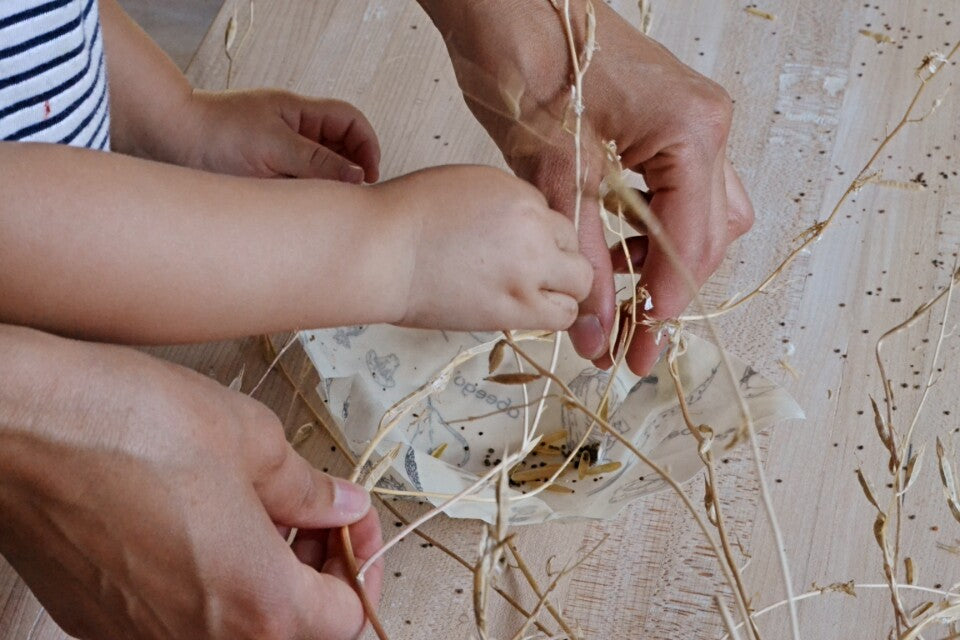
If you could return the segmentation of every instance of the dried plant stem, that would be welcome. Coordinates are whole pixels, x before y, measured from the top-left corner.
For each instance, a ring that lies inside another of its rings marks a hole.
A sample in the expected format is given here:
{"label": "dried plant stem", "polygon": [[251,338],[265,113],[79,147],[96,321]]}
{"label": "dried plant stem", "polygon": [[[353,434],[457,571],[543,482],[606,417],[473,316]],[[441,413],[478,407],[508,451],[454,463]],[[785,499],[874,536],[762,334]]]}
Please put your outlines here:
{"label": "dried plant stem", "polygon": [[251,397],[257,392],[277,365],[284,354],[296,343],[298,336],[298,332],[294,332],[292,335],[279,351],[272,348],[272,342],[267,335],[263,337],[270,343],[272,354],[272,359],[267,368],[253,388],[246,394]]}
{"label": "dried plant stem", "polygon": [[[351,465],[356,466],[357,461],[345,443],[340,439],[338,434],[329,426],[328,420],[313,404],[294,379],[281,360],[277,359],[276,366],[295,394],[336,445],[338,450]],[[422,539],[445,554],[466,569],[472,571],[472,565],[460,555],[436,539],[418,529],[414,533]],[[495,585],[494,591],[504,599],[508,604],[525,617],[530,615],[528,611],[508,593]],[[405,524],[409,524],[409,519],[391,504],[380,496],[376,496],[382,505],[399,521]],[[276,359],[277,350],[269,336],[262,336],[262,342],[269,358]],[[554,633],[537,621],[536,626],[540,631],[549,637]]]}
{"label": "dried plant stem", "polygon": [[[353,549],[348,527],[341,527],[340,532],[345,557],[350,573],[352,585],[360,600],[364,611],[372,628],[380,640],[389,640],[387,635],[377,615],[376,608],[368,598],[361,582],[357,577],[357,561]],[[334,437],[320,413],[314,409],[300,389],[300,385],[282,364],[281,359],[286,350],[292,345],[299,334],[295,332],[284,347],[278,353],[269,335],[262,336],[262,341],[271,363],[264,377],[277,366],[284,377],[310,410],[318,421],[331,436],[345,456],[350,457],[348,450],[338,438]],[[291,531],[287,541],[292,544],[296,536],[296,531]]]}
{"label": "dried plant stem", "polygon": [[882,355],[882,350],[886,340],[896,334],[908,329],[924,316],[938,303],[945,297],[952,294],[952,288],[960,282],[960,269],[954,269],[949,285],[942,290],[936,295],[918,307],[911,316],[899,324],[885,332],[877,341],[875,349],[875,357],[880,374],[883,387],[886,409],[886,422],[889,426],[892,422],[893,392],[891,382],[886,373]]}
{"label": "dried plant stem", "polygon": [[508,539],[506,542],[508,548],[516,561],[518,567],[533,591],[538,598],[544,598],[544,606],[561,628],[567,635],[569,640],[579,640],[577,635],[555,607],[545,596],[536,579],[523,559],[512,540]]}
{"label": "dried plant stem", "polygon": [[[527,401],[523,404],[519,405],[512,405],[504,409],[498,409],[487,413],[470,416],[463,418],[451,419],[445,421],[449,424],[459,424],[477,421],[505,413],[513,409],[522,408],[526,409],[540,402],[540,397],[536,399]],[[553,393],[546,396],[548,398],[558,398],[562,396]]]}
{"label": "dried plant stem", "polygon": [[917,118],[912,117],[915,109],[929,84],[954,56],[960,47],[958,42],[944,58],[943,63],[936,67],[925,76],[920,76],[920,84],[898,123],[883,139],[865,164],[832,208],[830,214],[823,220],[815,223],[801,234],[804,239],[802,243],[792,250],[770,274],[750,292],[724,304],[712,312],[681,316],[681,321],[692,321],[716,318],[729,312],[764,292],[790,265],[801,253],[820,239],[826,230],[835,220],[840,210],[849,198],[867,184],[880,178],[878,172],[870,173],[875,163],[892,140],[908,125],[922,122],[932,111]]}
{"label": "dried plant stem", "polygon": [[[948,597],[956,597],[960,594],[950,591],[912,585],[900,584],[897,589]],[[754,618],[759,618],[786,605],[787,600],[781,600],[758,610],[753,613]],[[795,596],[794,601],[797,602],[825,595],[831,591],[824,589],[814,589],[805,593]],[[872,590],[887,590],[890,586],[885,583],[856,583],[852,585],[855,589]],[[717,640],[732,640],[730,633],[726,633]],[[735,625],[734,630],[738,630],[744,626],[742,622]]]}
{"label": "dried plant stem", "polygon": [[[611,435],[668,484],[678,496],[700,529],[715,556],[719,559],[723,556],[718,544],[700,514],[675,478],[659,465],[643,453],[631,442],[615,429],[605,420],[583,404],[563,381],[540,365],[514,342],[510,341],[511,347],[525,359],[533,368],[546,377],[552,376],[556,384],[563,390],[570,405],[580,411],[592,420],[605,432]],[[734,579],[727,564],[721,561],[719,564],[731,590],[736,596],[737,592]]]}
{"label": "dried plant stem", "polygon": [[508,469],[528,454],[530,449],[523,449],[518,452],[504,457],[501,463],[494,466],[486,473],[470,485],[451,497],[442,504],[431,509],[419,516],[404,527],[390,540],[382,545],[380,549],[368,558],[360,568],[358,576],[361,580],[366,570],[398,542],[417,528],[442,512],[464,497],[482,488],[497,474],[503,469]]}
{"label": "dried plant stem", "polygon": [[[563,0],[563,8],[561,14],[564,33],[573,70],[572,105],[574,118],[573,129],[575,160],[575,177],[576,195],[574,207],[574,222],[575,228],[579,228],[583,191],[584,175],[582,157],[582,121],[585,108],[583,97],[583,78],[596,45],[592,29],[588,27],[587,39],[582,52],[577,49],[570,12],[570,0]],[[593,5],[587,0],[587,16],[588,22],[593,20]]]}
{"label": "dried plant stem", "polygon": [[360,599],[366,616],[372,628],[380,640],[389,640],[388,636],[379,619],[375,606],[367,597],[362,578],[357,566],[357,560],[353,549],[348,527],[342,527],[340,531],[342,544],[344,549],[344,556],[347,562],[347,566],[353,587]]}
{"label": "dried plant stem", "polygon": [[[723,600],[719,595],[715,595],[714,599],[722,620],[727,631],[727,636],[731,638],[731,640],[741,640],[738,630],[726,605]],[[751,623],[753,622],[751,618]]]}
{"label": "dried plant stem", "polygon": [[254,25],[254,1],[250,0],[249,5],[249,14],[247,27],[243,33],[235,49],[232,48],[237,26],[237,16],[235,11],[228,23],[224,52],[228,60],[228,64],[226,84],[226,89],[230,89],[232,81],[232,74],[235,57],[239,54],[243,47],[249,34],[252,30]]}
{"label": "dried plant stem", "polygon": [[563,568],[550,583],[540,596],[535,607],[522,626],[513,637],[513,640],[521,640],[529,627],[545,604],[550,593],[558,586],[561,579],[573,571],[591,556],[606,541],[607,537],[606,535],[600,540],[577,560]]}
{"label": "dried plant stem", "polygon": [[937,362],[939,361],[944,341],[947,335],[946,328],[950,310],[954,288],[960,276],[960,271],[954,263],[954,275],[946,288],[946,293],[943,312],[940,323],[940,328],[934,350],[929,374],[922,392],[921,397],[910,424],[901,442],[901,448],[906,448],[909,444],[930,391],[936,384]]}
{"label": "dried plant stem", "polygon": [[[574,228],[579,230],[583,194],[584,174],[582,156],[582,117],[584,112],[583,93],[583,77],[591,59],[595,48],[595,19],[591,0],[587,0],[587,17],[588,25],[587,37],[582,53],[577,50],[570,13],[570,0],[565,0],[561,14],[563,27],[573,70],[574,83],[572,89],[573,94],[572,103],[574,118],[574,126],[573,130],[575,157],[575,182],[576,194],[574,204]],[[550,380],[545,383],[529,433],[525,432],[525,438],[530,438],[535,434],[545,408],[546,397],[550,389]],[[558,361],[563,334],[557,331],[554,338],[554,346],[549,369],[555,372]]]}
{"label": "dried plant stem", "polygon": [[[730,382],[743,422],[728,446],[734,446],[740,438],[745,436],[749,441],[754,467],[758,481],[765,514],[773,535],[789,607],[792,639],[800,640],[799,620],[792,598],[794,593],[791,573],[782,531],[774,507],[768,484],[765,478],[761,456],[751,413],[741,392],[729,358],[721,347],[720,358],[727,378]],[[693,301],[699,310],[704,309],[703,301],[690,271],[679,257],[673,244],[663,231],[662,226],[647,206],[633,190],[625,185],[617,172],[607,177],[620,199],[640,218],[683,279],[685,284],[692,293]],[[718,346],[722,344],[717,331],[709,316],[705,316],[706,325],[711,336]]]}
{"label": "dried plant stem", "polygon": [[[719,488],[716,477],[715,461],[712,452],[713,431],[707,427],[699,427],[693,423],[686,400],[686,396],[677,367],[677,353],[679,349],[679,335],[677,340],[673,341],[668,356],[668,370],[673,381],[684,421],[690,434],[697,442],[699,455],[707,473],[705,500],[708,504],[708,517],[717,530],[725,560],[734,579],[737,593],[736,602],[740,610],[741,617],[747,622],[748,638],[760,639],[760,633],[749,611],[749,599],[738,564],[733,554],[725,524]],[[709,517],[711,507],[714,515],[713,519]],[[703,430],[708,430],[708,436],[704,435]],[[717,597],[717,603],[723,602]]]}
{"label": "dried plant stem", "polygon": [[911,628],[905,633],[899,636],[900,640],[914,640],[920,636],[920,632],[933,624],[955,620],[960,616],[960,602],[956,602],[951,604],[945,603],[940,607],[932,609],[928,615],[921,621]]}
{"label": "dried plant stem", "polygon": [[[955,263],[948,286],[936,295],[918,307],[907,319],[885,332],[876,342],[875,357],[884,392],[885,425],[880,437],[890,454],[888,469],[892,477],[891,490],[891,505],[887,512],[893,511],[895,531],[893,549],[889,550],[885,538],[877,536],[883,552],[884,570],[890,592],[891,602],[894,610],[897,635],[901,633],[902,625],[911,626],[911,616],[899,598],[898,575],[903,516],[904,485],[906,481],[902,471],[902,463],[907,457],[913,434],[929,392],[935,383],[936,369],[945,336],[953,290],[960,277],[960,271]],[[934,306],[945,299],[944,309],[928,377],[920,400],[909,425],[904,434],[898,438],[892,412],[894,398],[892,384],[886,372],[883,357],[883,347],[887,339],[908,329],[932,310]],[[886,518],[885,514],[881,513],[879,518]]]}

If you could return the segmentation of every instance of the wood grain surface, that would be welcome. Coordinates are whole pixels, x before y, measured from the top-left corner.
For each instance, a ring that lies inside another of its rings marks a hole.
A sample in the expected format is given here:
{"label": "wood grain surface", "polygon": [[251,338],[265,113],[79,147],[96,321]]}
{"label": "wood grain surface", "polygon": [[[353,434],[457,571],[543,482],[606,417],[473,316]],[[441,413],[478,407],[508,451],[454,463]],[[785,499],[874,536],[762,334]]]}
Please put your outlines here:
{"label": "wood grain surface", "polygon": [[[960,239],[960,192],[958,188],[960,97],[947,91],[941,106],[922,122],[909,126],[878,161],[884,179],[926,185],[923,190],[867,185],[849,201],[823,239],[784,273],[772,291],[716,321],[724,347],[788,387],[806,411],[807,421],[781,425],[759,438],[798,593],[834,581],[883,582],[879,549],[872,536],[874,512],[859,489],[853,470],[860,465],[881,491],[887,481],[885,456],[874,431],[868,395],[883,395],[873,355],[876,339],[948,283]],[[725,85],[737,103],[729,150],[758,211],[755,228],[732,248],[722,268],[703,290],[710,305],[749,289],[779,264],[803,229],[824,218],[906,106],[919,83],[914,70],[929,51],[945,51],[960,38],[960,6],[953,2],[770,0],[757,6],[775,17],[773,21],[745,12],[745,4],[726,0],[653,0],[653,35],[692,67]],[[503,164],[496,149],[465,109],[440,37],[413,0],[256,0],[255,22],[233,65],[235,87],[271,86],[352,101],[368,115],[381,136],[385,177],[444,162]],[[607,534],[606,544],[557,591],[556,601],[589,638],[687,639],[718,638],[721,632],[713,598],[722,588],[721,572],[675,495],[664,494],[638,501],[613,521],[553,524],[517,530],[517,543],[542,580],[550,555],[562,560]],[[921,587],[945,588],[960,580],[960,557],[937,547],[960,539],[960,526],[946,510],[932,454],[933,439],[960,427],[957,369],[960,341],[951,333],[944,344],[943,372],[925,405],[913,443],[928,448],[918,479],[906,499],[903,553],[914,558]],[[473,633],[469,574],[459,564],[414,536],[390,552],[381,615],[392,638],[469,638]],[[783,599],[784,590],[770,528],[758,500],[756,475],[747,451],[735,450],[720,463],[723,500],[755,609]],[[804,639],[884,639],[892,621],[887,593],[863,588],[856,597],[829,593],[798,604]],[[886,352],[900,421],[913,414],[929,369],[942,313],[939,308],[909,332],[892,340]],[[155,350],[159,354],[228,382],[246,364],[248,390],[265,366],[258,339],[235,342]],[[0,567],[0,637],[19,640],[64,637],[11,569],[3,563]],[[222,35],[232,13],[246,30],[249,4],[230,0],[221,11],[187,73],[197,87],[224,88],[228,69]],[[257,395],[280,415],[291,434],[311,417],[275,372]],[[424,529],[469,560],[474,560],[480,525],[439,518]],[[317,436],[301,449],[316,464],[342,474],[347,468],[329,442]],[[764,639],[789,638],[785,607],[759,618]],[[519,618],[494,596],[493,618],[497,638],[512,635]],[[960,77],[951,63],[917,109],[920,116]],[[507,570],[502,585],[529,606],[534,601],[515,571]],[[284,364],[298,382],[309,387],[311,376],[296,352]],[[634,1],[610,3],[635,24],[639,17]],[[695,504],[702,500],[702,481],[687,485]],[[891,42],[878,43],[861,30],[888,35]],[[922,594],[904,593],[908,606],[923,601]],[[383,517],[385,534],[396,530],[394,517]]]}

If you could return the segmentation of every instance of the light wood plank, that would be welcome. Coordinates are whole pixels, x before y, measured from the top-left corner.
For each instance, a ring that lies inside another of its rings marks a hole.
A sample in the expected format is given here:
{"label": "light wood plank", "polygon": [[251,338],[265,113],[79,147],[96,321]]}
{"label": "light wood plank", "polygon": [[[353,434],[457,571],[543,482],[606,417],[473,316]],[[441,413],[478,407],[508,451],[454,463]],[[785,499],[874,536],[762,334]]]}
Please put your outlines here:
{"label": "light wood plank", "polygon": [[[772,292],[717,322],[725,347],[788,386],[809,414],[806,423],[783,425],[761,438],[768,476],[785,535],[797,590],[839,580],[882,582],[880,558],[870,530],[873,517],[852,472],[860,464],[882,489],[885,458],[873,432],[868,395],[882,393],[872,356],[875,339],[945,284],[960,238],[960,204],[956,173],[960,151],[955,134],[960,102],[950,95],[930,120],[908,129],[881,163],[886,179],[909,180],[923,172],[929,187],[924,193],[867,187],[850,202],[826,237],[790,268]],[[960,38],[960,13],[953,2],[824,3],[813,0],[772,0],[759,7],[776,15],[772,22],[746,14],[739,3],[696,0],[655,3],[654,35],[686,62],[725,85],[738,104],[730,151],[759,212],[755,229],[735,246],[704,294],[714,304],[750,287],[774,267],[800,231],[823,217],[909,101],[917,82],[913,71],[925,53]],[[440,38],[414,3],[393,0],[292,2],[262,1],[256,3],[256,21],[234,68],[235,86],[275,86],[352,101],[368,114],[382,137],[385,177],[444,162],[500,163],[497,151],[464,107]],[[720,628],[710,599],[720,587],[719,574],[693,525],[672,495],[641,500],[612,522],[560,524],[518,531],[518,540],[533,566],[542,569],[548,555],[570,553],[608,533],[605,551],[588,561],[559,595],[565,610],[594,638],[715,638]],[[468,574],[439,553],[411,537],[391,553],[381,613],[393,638],[463,638],[472,632]],[[732,532],[752,558],[745,573],[758,608],[782,598],[783,590],[771,536],[758,502],[752,464],[744,451],[735,451],[719,466]],[[950,519],[939,491],[930,450],[917,485],[908,498],[903,548],[918,566],[921,586],[949,585],[960,579],[960,563],[935,545],[960,537],[960,527]],[[886,594],[862,591],[856,599],[834,594],[799,604],[805,638],[883,638],[892,619]],[[929,361],[938,315],[891,344],[888,353],[900,417],[915,407]],[[4,565],[0,570],[0,637],[28,638],[33,627],[53,628],[32,598]],[[261,360],[255,343],[247,342],[168,350],[163,354],[227,381],[245,360],[253,371]],[[956,370],[959,342],[951,335],[945,349],[948,372],[930,398],[915,439],[918,444],[957,427]],[[221,10],[188,73],[198,87],[223,88],[228,64],[221,48],[226,21],[236,8],[243,28],[248,5],[240,1]],[[427,530],[472,559],[478,525],[439,519]],[[262,396],[292,430],[306,418],[277,379],[272,379]],[[789,638],[784,608],[761,621],[764,638]],[[318,464],[343,472],[327,442],[318,439],[305,453]],[[862,28],[889,33],[896,43],[879,45],[857,32]],[[494,617],[504,633],[517,619],[500,608]],[[631,20],[637,17],[634,2],[613,2]],[[777,362],[786,356],[801,376],[794,380]],[[926,103],[942,93],[944,85],[931,88]],[[689,489],[698,502],[701,484],[694,480]]]}

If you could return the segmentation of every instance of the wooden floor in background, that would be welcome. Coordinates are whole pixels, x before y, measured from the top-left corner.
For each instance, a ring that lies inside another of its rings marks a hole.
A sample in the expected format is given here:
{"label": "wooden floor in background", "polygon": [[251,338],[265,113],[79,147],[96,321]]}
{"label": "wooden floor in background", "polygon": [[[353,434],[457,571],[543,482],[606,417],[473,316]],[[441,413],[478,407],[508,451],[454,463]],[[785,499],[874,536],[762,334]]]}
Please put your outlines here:
{"label": "wooden floor in background", "polygon": [[[724,347],[786,386],[808,414],[805,422],[780,425],[759,438],[798,593],[838,581],[883,583],[880,555],[872,530],[877,511],[864,498],[853,471],[861,466],[877,488],[885,489],[887,458],[874,430],[869,397],[883,395],[873,356],[874,341],[947,283],[960,240],[959,142],[960,96],[955,88],[931,117],[909,128],[880,158],[884,179],[927,185],[923,191],[867,185],[841,210],[836,223],[767,293],[716,323]],[[758,223],[735,247],[702,294],[711,307],[754,286],[776,266],[803,231],[824,217],[901,114],[919,84],[914,71],[931,49],[945,51],[960,38],[960,8],[956,0],[825,2],[821,0],[765,0],[761,6],[774,20],[743,11],[746,2],[655,0],[653,35],[685,62],[725,85],[737,103],[729,153],[755,203]],[[381,175],[388,178],[428,165],[452,162],[501,164],[500,156],[463,104],[442,41],[414,0],[257,0],[255,27],[234,62],[233,83],[236,87],[273,86],[357,103],[378,130],[384,151]],[[591,640],[699,640],[720,637],[715,601],[723,580],[701,537],[675,495],[662,494],[637,501],[610,522],[572,522],[517,529],[516,542],[542,579],[547,556],[565,558],[607,535],[606,544],[556,594],[555,600]],[[470,573],[413,536],[390,552],[380,612],[393,640],[460,640],[474,636]],[[930,396],[912,442],[927,445],[926,460],[906,503],[902,550],[918,568],[917,585],[931,590],[949,586],[960,580],[960,560],[941,548],[960,538],[960,528],[946,509],[932,453],[934,437],[958,429],[957,367],[960,363],[960,338],[953,333],[944,349],[948,374]],[[775,545],[757,495],[756,472],[741,448],[722,457],[721,476],[726,516],[756,609],[781,600],[784,592]],[[888,594],[864,588],[854,598],[833,592],[799,604],[804,640],[874,640],[885,637],[892,619]],[[938,314],[892,342],[886,351],[901,421],[916,408],[939,326]],[[9,566],[0,561],[0,639],[60,640],[64,637]],[[164,350],[163,355],[228,383],[244,365],[252,380],[264,366],[256,340]],[[225,27],[235,10],[245,30],[248,0],[227,0],[187,71],[194,85],[215,90],[226,85]],[[477,523],[438,518],[426,529],[471,561],[476,557]],[[275,374],[257,396],[280,415],[291,432],[308,418]],[[783,608],[760,619],[764,640],[790,638]],[[490,612],[497,638],[511,636],[519,619],[503,607]],[[305,452],[318,466],[345,471],[326,441]],[[952,65],[918,108],[923,114],[960,72]],[[502,582],[530,607],[533,599],[512,570]],[[636,24],[636,0],[610,2]],[[694,503],[703,502],[702,482],[697,478],[686,487]],[[929,594],[904,593],[908,608],[920,604]],[[382,521],[387,535],[398,530],[388,514]]]}
{"label": "wooden floor in background", "polygon": [[181,69],[186,69],[204,36],[222,4],[224,0],[118,0],[121,5],[173,59]]}

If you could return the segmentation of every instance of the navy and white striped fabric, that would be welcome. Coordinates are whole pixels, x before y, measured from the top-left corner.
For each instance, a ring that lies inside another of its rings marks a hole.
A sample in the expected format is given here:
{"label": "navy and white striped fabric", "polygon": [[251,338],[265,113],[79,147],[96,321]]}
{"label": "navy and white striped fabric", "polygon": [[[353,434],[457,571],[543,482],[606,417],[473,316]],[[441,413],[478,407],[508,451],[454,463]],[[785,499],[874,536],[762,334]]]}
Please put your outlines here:
{"label": "navy and white striped fabric", "polygon": [[109,149],[109,105],[102,37],[98,15],[97,0],[0,0],[0,141],[48,142],[100,149]]}

